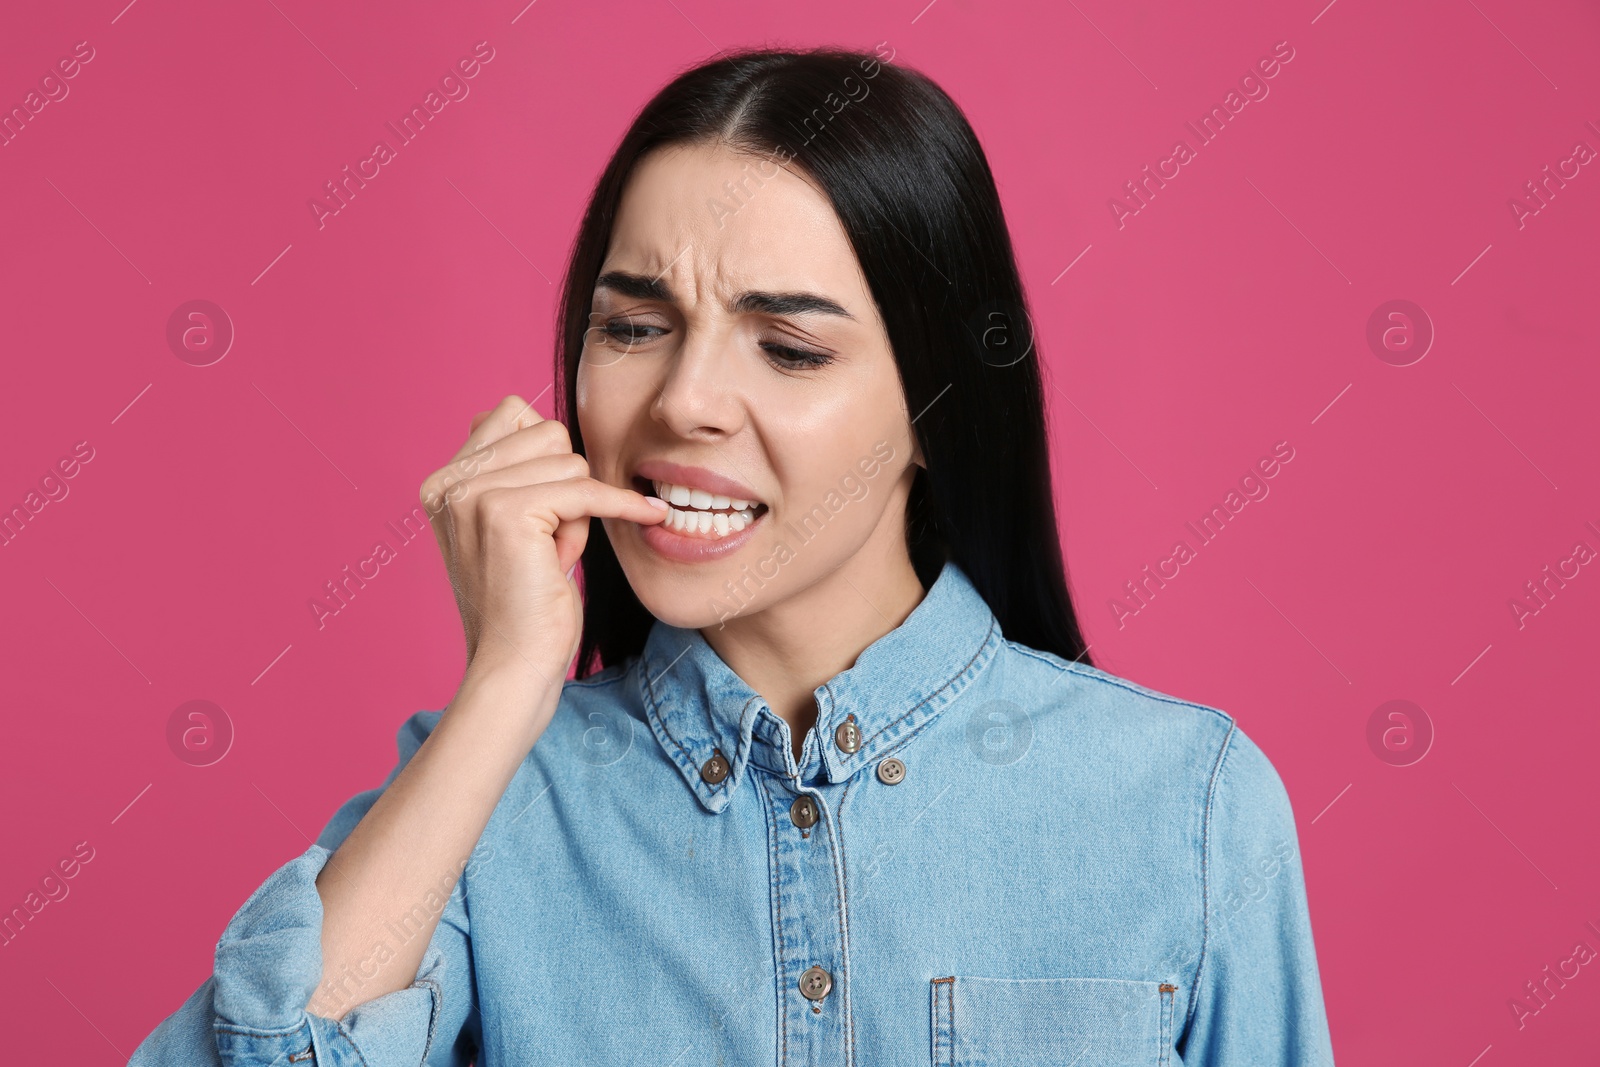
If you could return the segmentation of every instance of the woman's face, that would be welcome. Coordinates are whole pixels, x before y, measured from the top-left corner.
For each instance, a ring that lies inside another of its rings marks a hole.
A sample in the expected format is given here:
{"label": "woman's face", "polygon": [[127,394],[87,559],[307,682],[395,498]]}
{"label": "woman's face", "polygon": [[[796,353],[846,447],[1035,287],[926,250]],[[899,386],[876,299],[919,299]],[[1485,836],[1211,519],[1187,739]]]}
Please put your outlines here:
{"label": "woman's face", "polygon": [[851,246],[827,198],[791,169],[719,145],[665,147],[642,160],[629,181],[594,293],[576,391],[580,429],[594,478],[669,500],[669,521],[652,527],[615,519],[602,520],[630,584],[650,613],[672,625],[696,629],[759,613],[838,572],[849,578],[907,561],[903,510],[918,457],[890,343]]}

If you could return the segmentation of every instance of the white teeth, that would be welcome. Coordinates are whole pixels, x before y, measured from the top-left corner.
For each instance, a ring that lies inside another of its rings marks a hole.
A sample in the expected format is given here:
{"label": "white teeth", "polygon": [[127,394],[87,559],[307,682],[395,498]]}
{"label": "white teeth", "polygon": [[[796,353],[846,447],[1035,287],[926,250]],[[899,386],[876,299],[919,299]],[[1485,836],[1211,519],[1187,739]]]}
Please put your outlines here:
{"label": "white teeth", "polygon": [[657,480],[651,482],[657,497],[671,504],[690,507],[700,510],[708,509],[742,511],[754,507],[758,501],[711,493],[705,490]]}
{"label": "white teeth", "polygon": [[665,526],[686,535],[703,535],[718,539],[742,531],[754,522],[759,502],[715,494],[700,489],[652,480],[656,496],[670,504]]}
{"label": "white teeth", "polygon": [[710,535],[717,540],[745,529],[756,520],[753,508],[735,512],[721,511],[716,512],[691,510],[669,507],[665,525],[671,529],[687,535]]}

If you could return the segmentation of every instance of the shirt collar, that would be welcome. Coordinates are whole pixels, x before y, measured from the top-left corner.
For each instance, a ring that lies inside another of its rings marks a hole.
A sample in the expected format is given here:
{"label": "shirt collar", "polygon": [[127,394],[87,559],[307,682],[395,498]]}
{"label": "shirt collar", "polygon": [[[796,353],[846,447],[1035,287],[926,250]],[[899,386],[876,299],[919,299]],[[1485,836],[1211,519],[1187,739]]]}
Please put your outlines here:
{"label": "shirt collar", "polygon": [[[780,728],[781,721],[760,696],[719,657],[698,630],[678,628],[656,620],[636,667],[638,686],[650,726],[690,788],[710,813],[725,810],[750,764],[807,782],[820,773],[830,782],[841,782],[890,753],[954,700],[988,664],[1003,641],[996,618],[962,569],[948,561],[932,587],[902,624],[865,648],[852,666],[816,688],[818,720],[798,766]],[[853,716],[862,742],[854,753],[845,752],[835,742],[836,727]],[[705,781],[703,766],[718,752],[729,763],[727,774],[714,784]]]}

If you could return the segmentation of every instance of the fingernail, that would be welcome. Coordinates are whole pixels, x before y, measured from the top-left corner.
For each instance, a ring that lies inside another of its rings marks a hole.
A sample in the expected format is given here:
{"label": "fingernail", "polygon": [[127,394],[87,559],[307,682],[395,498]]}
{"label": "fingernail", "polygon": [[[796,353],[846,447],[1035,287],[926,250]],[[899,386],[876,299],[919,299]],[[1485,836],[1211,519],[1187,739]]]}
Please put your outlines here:
{"label": "fingernail", "polygon": [[646,496],[645,499],[653,506],[660,510],[667,510],[669,506],[667,502],[655,496]]}
{"label": "fingernail", "polygon": [[566,573],[566,578],[569,580],[573,580],[577,565],[576,562]]}

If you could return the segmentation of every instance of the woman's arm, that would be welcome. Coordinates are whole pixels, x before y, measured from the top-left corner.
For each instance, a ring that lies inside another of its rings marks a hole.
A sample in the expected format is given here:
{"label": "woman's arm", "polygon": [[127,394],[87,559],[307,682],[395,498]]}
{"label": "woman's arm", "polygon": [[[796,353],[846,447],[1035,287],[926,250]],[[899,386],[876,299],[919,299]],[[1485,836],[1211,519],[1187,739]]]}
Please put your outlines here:
{"label": "woman's arm", "polygon": [[[410,985],[437,917],[423,902],[443,884],[453,886],[505,789],[555,711],[582,629],[582,600],[572,575],[589,535],[591,516],[655,523],[666,517],[666,504],[590,478],[587,461],[573,452],[565,425],[541,418],[522,398],[512,396],[474,419],[468,439],[452,461],[424,482],[419,495],[427,509],[456,594],[467,643],[468,666],[462,685],[431,736],[329,861],[316,882],[323,904],[324,981],[306,1008],[314,1014],[336,1019],[351,1007]],[[373,975],[369,956],[386,928],[410,915],[425,928]]]}
{"label": "woman's arm", "polygon": [[[361,1003],[412,985],[441,912],[430,903],[450,893],[512,777],[555,710],[561,690],[514,674],[470,671],[455,698],[426,742],[333,854],[315,881],[322,903],[323,980],[306,1009],[315,1015],[336,1020]],[[403,927],[409,938],[393,953],[374,954],[374,946],[394,942],[390,930]]]}
{"label": "woman's arm", "polygon": [[[141,1043],[129,1063],[133,1067],[283,1067],[286,1063],[355,1064],[367,1067],[465,1067],[475,1053],[470,1024],[477,1011],[465,900],[459,891],[428,899],[427,906],[442,913],[427,948],[414,982],[409,987],[365,1003],[336,1021],[308,1014],[304,1007],[322,980],[322,910],[315,880],[330,856],[416,754],[439,719],[439,712],[425,711],[412,716],[397,733],[399,761],[382,786],[356,795],[341,806],[309,849],[274,872],[239,909],[217,943],[213,974]],[[369,952],[363,971],[391,952],[398,939],[386,938],[378,952]]]}

